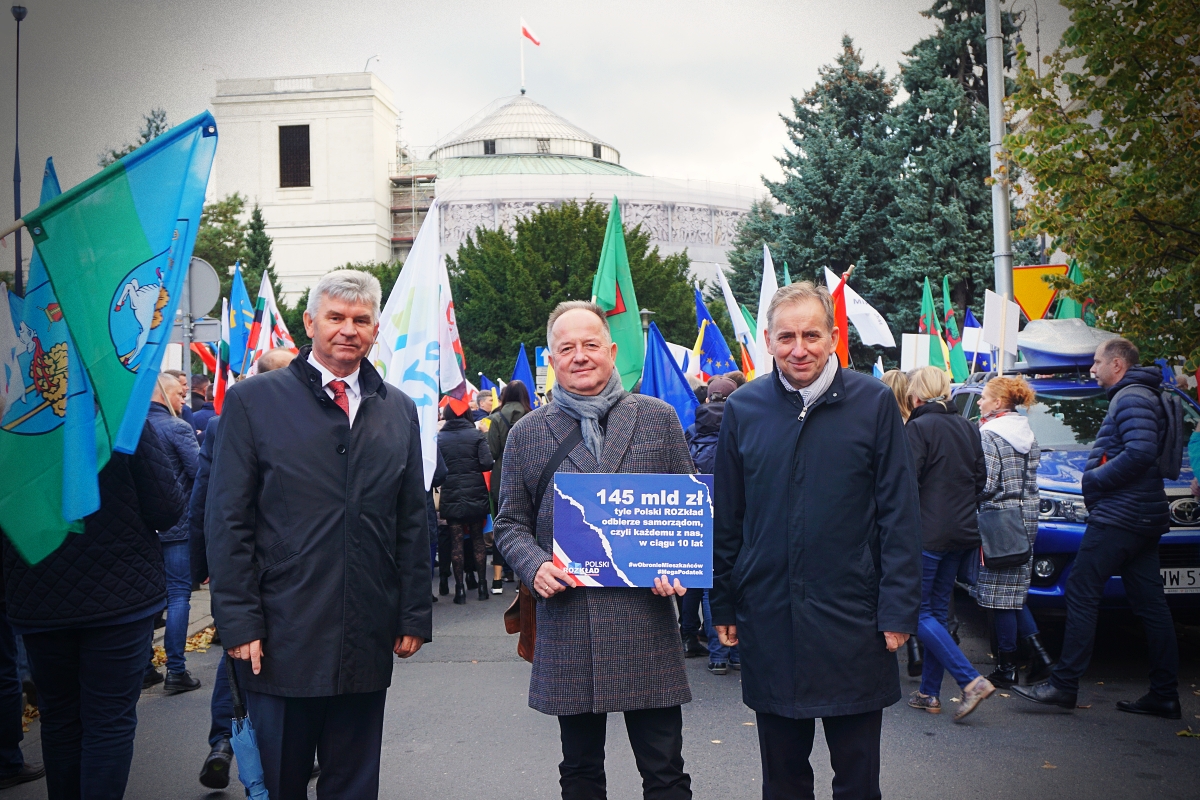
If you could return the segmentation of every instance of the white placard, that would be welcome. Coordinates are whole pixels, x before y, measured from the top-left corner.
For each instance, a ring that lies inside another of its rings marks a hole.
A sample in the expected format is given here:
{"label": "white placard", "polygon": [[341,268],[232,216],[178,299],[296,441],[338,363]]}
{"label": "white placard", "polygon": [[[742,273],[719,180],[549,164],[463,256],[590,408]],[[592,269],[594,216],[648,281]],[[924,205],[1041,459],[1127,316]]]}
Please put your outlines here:
{"label": "white placard", "polygon": [[982,341],[1015,356],[1018,352],[1017,337],[1019,324],[1020,308],[1015,302],[1006,299],[988,289],[985,294],[984,317],[980,337]]}
{"label": "white placard", "polygon": [[902,338],[902,348],[900,369],[905,372],[921,367],[929,366],[929,357],[931,345],[932,335],[903,333]]}

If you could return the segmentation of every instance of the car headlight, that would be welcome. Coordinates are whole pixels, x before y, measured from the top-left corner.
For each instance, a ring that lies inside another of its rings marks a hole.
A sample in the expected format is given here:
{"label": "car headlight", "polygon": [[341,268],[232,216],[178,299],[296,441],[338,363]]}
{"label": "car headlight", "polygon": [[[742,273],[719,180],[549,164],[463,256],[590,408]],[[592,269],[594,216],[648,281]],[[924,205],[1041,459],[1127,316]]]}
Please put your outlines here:
{"label": "car headlight", "polygon": [[1074,522],[1085,522],[1088,517],[1088,511],[1082,497],[1078,495],[1047,491],[1039,491],[1039,518],[1044,521],[1055,520]]}

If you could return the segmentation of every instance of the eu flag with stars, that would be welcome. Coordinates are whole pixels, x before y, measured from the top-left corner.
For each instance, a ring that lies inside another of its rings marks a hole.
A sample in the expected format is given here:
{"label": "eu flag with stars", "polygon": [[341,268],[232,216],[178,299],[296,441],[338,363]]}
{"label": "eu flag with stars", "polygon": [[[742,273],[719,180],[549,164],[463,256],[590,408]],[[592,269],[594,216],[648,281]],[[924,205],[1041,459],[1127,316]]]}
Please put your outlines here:
{"label": "eu flag with stars", "polygon": [[720,331],[704,303],[700,290],[694,289],[698,332],[695,350],[701,372],[711,376],[721,375],[739,369]]}

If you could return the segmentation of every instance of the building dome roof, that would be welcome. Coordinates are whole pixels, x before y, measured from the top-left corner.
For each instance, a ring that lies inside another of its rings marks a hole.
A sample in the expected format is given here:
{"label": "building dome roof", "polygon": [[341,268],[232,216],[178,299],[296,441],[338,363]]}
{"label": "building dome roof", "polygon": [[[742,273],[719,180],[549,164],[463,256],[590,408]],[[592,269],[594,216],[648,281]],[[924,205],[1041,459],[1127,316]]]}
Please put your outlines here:
{"label": "building dome roof", "polygon": [[575,157],[620,164],[620,154],[615,148],[569,122],[524,94],[497,101],[453,132],[435,146],[430,157],[435,160],[479,156],[543,155]]}

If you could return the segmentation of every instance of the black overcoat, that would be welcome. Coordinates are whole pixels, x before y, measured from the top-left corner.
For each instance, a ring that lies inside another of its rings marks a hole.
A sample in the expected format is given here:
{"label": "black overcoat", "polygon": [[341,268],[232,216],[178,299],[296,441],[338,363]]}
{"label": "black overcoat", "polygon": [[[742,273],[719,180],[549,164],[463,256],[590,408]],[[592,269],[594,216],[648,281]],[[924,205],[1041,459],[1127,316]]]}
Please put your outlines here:
{"label": "black overcoat", "polygon": [[265,655],[259,676],[241,669],[245,689],[278,696],[307,697],[378,691],[390,686],[395,638],[404,634],[431,639],[430,557],[420,436],[414,401],[385,383],[365,359],[359,373],[361,402],[352,428],[346,415],[321,388],[321,374],[307,362],[308,347],[288,366],[236,384],[225,397],[204,514],[214,620],[228,647],[262,638]]}
{"label": "black overcoat", "polygon": [[896,702],[901,696],[896,656],[887,651],[883,631],[916,633],[921,592],[920,515],[915,477],[898,407],[887,385],[872,377],[839,368],[830,388],[805,412],[799,395],[784,390],[774,370],[740,388],[726,400],[715,468],[714,587],[710,596],[714,623],[738,625],[744,702],[752,709],[791,718],[839,716],[877,710]]}

